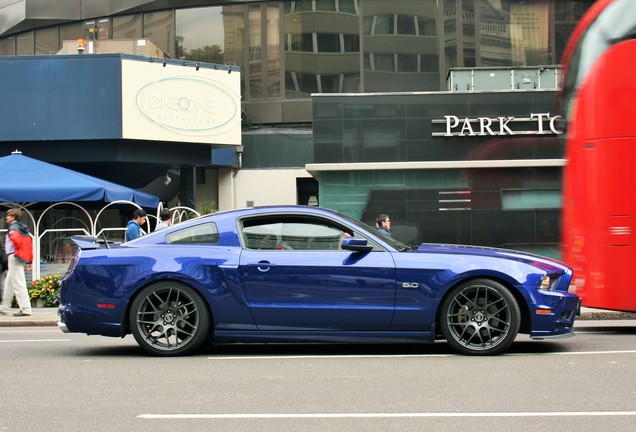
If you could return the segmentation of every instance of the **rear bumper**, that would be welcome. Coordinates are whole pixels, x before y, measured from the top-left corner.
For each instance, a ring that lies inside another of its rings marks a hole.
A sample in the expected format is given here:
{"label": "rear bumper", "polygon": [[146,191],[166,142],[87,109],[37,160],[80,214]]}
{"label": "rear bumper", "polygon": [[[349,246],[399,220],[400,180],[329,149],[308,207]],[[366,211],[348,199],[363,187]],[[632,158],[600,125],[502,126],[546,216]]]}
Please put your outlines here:
{"label": "rear bumper", "polygon": [[120,322],[116,321],[112,315],[110,310],[100,311],[90,311],[78,309],[69,304],[63,304],[58,309],[58,313],[60,320],[57,324],[59,329],[65,333],[84,333],[90,335],[99,335],[115,337],[122,337],[126,335],[122,331],[122,326]]}

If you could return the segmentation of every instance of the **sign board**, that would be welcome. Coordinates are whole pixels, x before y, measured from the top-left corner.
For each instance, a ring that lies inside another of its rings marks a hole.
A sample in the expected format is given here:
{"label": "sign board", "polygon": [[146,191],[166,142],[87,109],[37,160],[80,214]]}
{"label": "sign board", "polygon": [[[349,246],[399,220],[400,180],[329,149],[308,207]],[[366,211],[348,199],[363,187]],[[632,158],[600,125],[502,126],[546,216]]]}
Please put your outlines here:
{"label": "sign board", "polygon": [[126,139],[149,140],[212,144],[241,145],[241,133],[240,73],[234,70],[229,73],[227,68],[219,69],[196,67],[190,63],[184,66],[168,63],[162,63],[160,59],[152,62],[122,59],[122,137]]}
{"label": "sign board", "polygon": [[564,132],[556,125],[563,118],[559,115],[552,115],[549,113],[532,113],[527,117],[502,116],[494,117],[476,117],[472,118],[466,117],[461,118],[453,115],[445,115],[443,119],[432,119],[433,125],[444,125],[444,131],[433,132],[431,136],[448,137],[501,136],[512,135],[559,135]]}

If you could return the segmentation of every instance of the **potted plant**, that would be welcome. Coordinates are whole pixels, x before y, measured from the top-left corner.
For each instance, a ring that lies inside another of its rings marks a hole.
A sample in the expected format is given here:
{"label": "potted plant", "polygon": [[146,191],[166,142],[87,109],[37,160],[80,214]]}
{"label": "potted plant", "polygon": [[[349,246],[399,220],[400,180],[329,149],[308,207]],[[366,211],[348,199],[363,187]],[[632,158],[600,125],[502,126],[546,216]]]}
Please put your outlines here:
{"label": "potted plant", "polygon": [[29,295],[34,306],[39,307],[55,307],[59,305],[59,290],[60,280],[63,276],[59,274],[53,275],[46,275],[37,280],[33,281],[28,287]]}

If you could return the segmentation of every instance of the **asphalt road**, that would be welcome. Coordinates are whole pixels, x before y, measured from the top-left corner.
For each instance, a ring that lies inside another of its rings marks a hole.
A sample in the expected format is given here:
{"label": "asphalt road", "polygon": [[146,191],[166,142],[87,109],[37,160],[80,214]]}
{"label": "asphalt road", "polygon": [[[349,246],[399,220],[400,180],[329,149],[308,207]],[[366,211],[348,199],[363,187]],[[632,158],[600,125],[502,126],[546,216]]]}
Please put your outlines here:
{"label": "asphalt road", "polygon": [[131,338],[119,339],[63,333],[52,327],[0,327],[0,363],[3,372],[0,390],[0,431],[106,431],[117,430],[154,431],[402,431],[533,431],[538,430],[631,431],[636,430],[636,321],[578,321],[576,337],[553,341],[533,341],[522,334],[504,356],[479,358],[456,355],[443,341],[432,345],[334,346],[235,346],[211,348],[187,358],[156,358],[144,356]]}

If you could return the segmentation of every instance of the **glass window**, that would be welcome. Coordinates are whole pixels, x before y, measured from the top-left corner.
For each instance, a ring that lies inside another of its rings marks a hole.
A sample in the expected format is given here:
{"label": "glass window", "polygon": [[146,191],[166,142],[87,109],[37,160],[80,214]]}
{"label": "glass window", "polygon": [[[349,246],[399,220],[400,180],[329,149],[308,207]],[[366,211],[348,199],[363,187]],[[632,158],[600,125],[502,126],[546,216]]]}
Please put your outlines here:
{"label": "glass window", "polygon": [[510,7],[510,37],[512,44],[512,59],[513,65],[539,65],[552,63],[552,59],[550,53],[550,2],[511,2]]}
{"label": "glass window", "polygon": [[142,14],[134,14],[136,15],[119,16],[113,17],[113,39],[134,39],[143,37],[142,24]]}
{"label": "glass window", "polygon": [[90,20],[92,21],[88,21],[84,22],[84,33],[83,38],[88,41],[97,39],[96,22],[95,20]]}
{"label": "glass window", "polygon": [[339,0],[339,8],[340,12],[353,14],[357,14],[357,0]]}
{"label": "glass window", "polygon": [[6,38],[0,39],[0,55],[15,55],[15,37],[8,37]]}
{"label": "glass window", "polygon": [[292,34],[290,40],[291,38],[291,51],[313,52],[313,33],[302,33],[300,34]]}
{"label": "glass window", "polygon": [[76,41],[76,40],[84,37],[84,28],[82,22],[77,22],[75,23],[67,24],[60,26],[60,45],[62,47],[63,41],[67,40]]}
{"label": "glass window", "polygon": [[282,55],[281,51],[280,22],[280,7],[277,5],[272,6],[268,5],[266,11],[267,15],[266,20],[266,35],[267,56],[265,60],[267,64],[266,68],[267,72],[265,78],[267,81],[266,85],[267,91],[267,97],[280,97],[281,91],[281,59]]}
{"label": "glass window", "polygon": [[251,98],[260,98],[263,96],[262,87],[262,73],[263,69],[262,64],[262,48],[263,50],[262,39],[261,5],[249,6],[248,14],[249,32],[248,38],[249,50],[249,63],[248,70],[249,94]]}
{"label": "glass window", "polygon": [[50,27],[44,29],[36,30],[35,35],[35,54],[54,54],[58,52],[60,48],[59,41],[59,27]]}
{"label": "glass window", "polygon": [[312,11],[312,0],[302,0],[298,1],[298,0],[293,2],[295,6],[294,9],[297,12],[308,11]]}
{"label": "glass window", "polygon": [[363,58],[363,66],[365,70],[372,70],[372,66],[371,62],[372,54],[370,53],[364,53]]}
{"label": "glass window", "polygon": [[144,14],[144,38],[148,39],[163,51],[172,57],[175,57],[176,50],[175,47],[175,42],[176,36],[175,34],[174,13],[173,9],[168,11],[164,11],[148,13]]}
{"label": "glass window", "polygon": [[543,209],[560,209],[562,206],[562,195],[561,190],[548,190],[541,189],[537,190],[502,190],[502,210]]}
{"label": "glass window", "polygon": [[343,35],[344,48],[343,52],[359,52],[360,50],[360,42],[358,34],[354,35],[344,34],[346,35]]}
{"label": "glass window", "polygon": [[343,87],[342,91],[345,93],[353,93],[360,92],[360,73],[347,73],[349,74],[344,74]]}
{"label": "glass window", "polygon": [[316,11],[336,11],[336,0],[315,0],[316,4]]}
{"label": "glass window", "polygon": [[190,60],[222,64],[224,63],[224,47],[225,45],[224,18],[222,13],[223,7],[206,7],[202,8],[182,9],[177,10],[175,16],[176,48],[176,57]]}
{"label": "glass window", "polygon": [[[286,72],[286,87],[289,91],[294,92],[299,92],[308,96],[312,93],[318,93],[317,76],[314,74],[307,74],[296,72]],[[295,95],[291,94],[289,96],[293,97]]]}
{"label": "glass window", "polygon": [[321,93],[336,93],[340,92],[340,75],[321,75]]}
{"label": "glass window", "polygon": [[437,36],[437,25],[434,18],[419,16],[417,17],[418,29],[418,34],[424,36]]}
{"label": "glass window", "polygon": [[388,15],[380,15],[375,18],[375,24],[371,34],[377,35],[394,34],[394,22],[395,18],[393,14]]}
{"label": "glass window", "polygon": [[418,72],[418,55],[414,54],[398,54],[398,72]]}
{"label": "glass window", "polygon": [[392,54],[374,53],[376,54],[372,54],[372,70],[379,71],[386,71],[391,72],[395,71],[394,59],[394,55]]}
{"label": "glass window", "polygon": [[420,72],[439,72],[439,57],[436,55],[421,55],[420,58],[421,63],[420,68]]}
{"label": "glass window", "polygon": [[327,221],[317,220],[303,220],[297,217],[283,218],[263,218],[245,221],[242,235],[245,247],[249,249],[272,250],[338,250],[343,233],[339,228],[329,225]]}
{"label": "glass window", "polygon": [[317,33],[317,52],[340,52],[340,34]]}
{"label": "glass window", "polygon": [[110,38],[110,19],[108,18],[105,18],[97,20],[96,26],[97,38],[99,40],[105,40]]}
{"label": "glass window", "polygon": [[[223,7],[224,43],[223,57],[225,63],[237,65],[243,69],[245,65],[245,27],[246,17],[245,13],[246,9],[245,6],[240,5],[236,6],[227,6]],[[241,93],[245,96],[245,74],[241,72]]]}
{"label": "glass window", "polygon": [[371,35],[373,30],[373,27],[374,17],[370,16],[363,18],[363,34],[366,35]]}
{"label": "glass window", "polygon": [[172,244],[215,244],[219,242],[219,236],[217,228],[214,223],[206,223],[186,228],[166,235],[166,242]]}
{"label": "glass window", "polygon": [[415,17],[410,15],[397,15],[397,34],[410,35],[416,35]]}
{"label": "glass window", "polygon": [[34,55],[34,31],[30,31],[21,34],[17,36],[16,41],[16,55]]}

